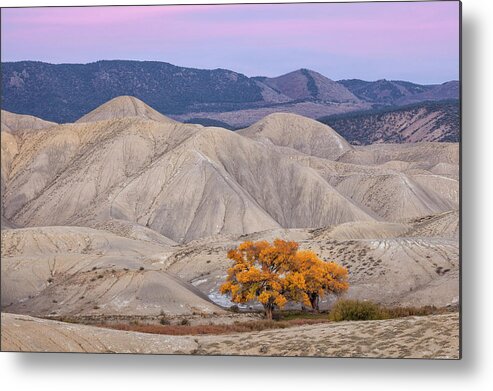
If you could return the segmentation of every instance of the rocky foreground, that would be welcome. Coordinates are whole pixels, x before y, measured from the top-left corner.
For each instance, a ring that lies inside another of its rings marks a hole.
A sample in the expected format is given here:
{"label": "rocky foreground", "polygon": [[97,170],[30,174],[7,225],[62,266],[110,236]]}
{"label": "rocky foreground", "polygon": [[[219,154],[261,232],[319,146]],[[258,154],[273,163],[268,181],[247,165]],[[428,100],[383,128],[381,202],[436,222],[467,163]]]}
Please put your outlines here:
{"label": "rocky foreground", "polygon": [[456,359],[460,358],[459,347],[459,313],[376,321],[329,323],[257,332],[215,336],[175,336],[147,334],[112,330],[90,326],[66,323],[3,312],[1,319],[2,324],[1,345],[2,351],[22,351],[118,353],[171,354],[292,356],[357,357],[382,358],[413,358]]}

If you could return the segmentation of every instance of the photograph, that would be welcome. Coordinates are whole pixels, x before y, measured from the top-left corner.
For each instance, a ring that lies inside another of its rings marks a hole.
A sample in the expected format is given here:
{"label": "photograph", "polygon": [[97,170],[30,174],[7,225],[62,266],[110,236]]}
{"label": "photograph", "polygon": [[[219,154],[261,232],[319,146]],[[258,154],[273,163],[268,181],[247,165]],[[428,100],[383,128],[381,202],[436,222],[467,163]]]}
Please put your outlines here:
{"label": "photograph", "polygon": [[120,354],[460,360],[462,356],[461,179],[462,92],[461,69],[462,4],[458,1],[363,2],[1,7],[1,352],[116,353]]}

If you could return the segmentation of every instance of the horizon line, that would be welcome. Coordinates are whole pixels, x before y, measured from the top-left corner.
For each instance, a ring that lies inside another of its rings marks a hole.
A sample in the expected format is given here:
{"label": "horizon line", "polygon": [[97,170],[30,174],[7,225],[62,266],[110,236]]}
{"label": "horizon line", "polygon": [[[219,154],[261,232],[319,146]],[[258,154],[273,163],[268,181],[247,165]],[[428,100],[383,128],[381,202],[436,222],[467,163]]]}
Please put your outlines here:
{"label": "horizon line", "polygon": [[274,76],[256,75],[249,75],[227,68],[223,68],[219,67],[215,68],[200,68],[188,66],[177,65],[166,61],[160,60],[123,59],[103,59],[86,62],[61,62],[57,63],[40,60],[34,60],[24,59],[26,60],[1,61],[0,64],[11,63],[18,63],[27,62],[40,63],[52,65],[88,65],[100,62],[114,62],[118,61],[137,62],[150,62],[168,64],[175,67],[191,69],[212,71],[217,70],[225,70],[239,74],[249,78],[261,77],[274,78],[286,75],[290,73],[305,69],[311,71],[316,72],[327,78],[336,82],[347,80],[360,80],[366,82],[388,81],[393,82],[398,81],[402,81],[420,85],[441,85],[450,82],[460,82],[460,79],[448,79],[441,81],[430,83],[424,83],[403,79],[390,79],[384,78],[371,80],[357,77],[349,77],[335,80],[316,70],[305,67],[298,68],[291,71]]}

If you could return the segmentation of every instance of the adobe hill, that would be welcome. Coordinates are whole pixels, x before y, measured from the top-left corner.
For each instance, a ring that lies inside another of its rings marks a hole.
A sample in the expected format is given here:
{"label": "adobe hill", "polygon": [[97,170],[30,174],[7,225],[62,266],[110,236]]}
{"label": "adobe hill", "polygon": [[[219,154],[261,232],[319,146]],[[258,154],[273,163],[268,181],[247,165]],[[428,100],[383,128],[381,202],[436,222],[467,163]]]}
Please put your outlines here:
{"label": "adobe hill", "polygon": [[140,117],[138,118],[153,120],[159,122],[169,123],[176,122],[171,119],[166,117],[135,97],[127,96],[120,96],[110,100],[97,108],[78,119],[75,123],[81,123],[94,122],[106,120],[111,120],[129,117]]}

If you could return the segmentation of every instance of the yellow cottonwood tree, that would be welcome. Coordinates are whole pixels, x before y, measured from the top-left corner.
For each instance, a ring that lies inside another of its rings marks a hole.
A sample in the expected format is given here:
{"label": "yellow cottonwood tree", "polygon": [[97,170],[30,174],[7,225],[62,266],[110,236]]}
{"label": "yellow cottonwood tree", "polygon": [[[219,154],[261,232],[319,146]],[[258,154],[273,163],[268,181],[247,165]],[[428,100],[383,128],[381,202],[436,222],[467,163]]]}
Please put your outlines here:
{"label": "yellow cottonwood tree", "polygon": [[323,298],[325,294],[339,294],[346,291],[349,287],[348,278],[348,273],[347,269],[334,262],[324,262],[312,251],[307,250],[297,251],[295,264],[298,272],[303,275],[305,282],[305,292],[308,296],[311,307],[318,312],[320,298]]}
{"label": "yellow cottonwood tree", "polygon": [[297,242],[275,239],[272,245],[265,241],[254,242],[248,241],[241,244],[235,249],[228,252],[228,258],[235,262],[228,270],[228,275],[226,281],[220,288],[221,294],[230,294],[233,302],[242,303],[257,299],[263,305],[267,319],[272,319],[272,314],[275,307],[283,308],[288,301],[300,302],[318,309],[318,299],[328,292],[338,293],[347,289],[347,270],[334,263],[326,263],[322,261],[312,251],[298,251],[299,246]]}
{"label": "yellow cottonwood tree", "polygon": [[233,302],[240,303],[257,300],[263,305],[267,319],[271,320],[274,307],[282,308],[292,298],[306,296],[303,291],[305,287],[303,278],[299,272],[293,270],[293,263],[299,244],[276,239],[271,246],[267,241],[254,242],[248,241],[241,244],[235,249],[228,252],[228,258],[234,261],[233,265],[228,271],[227,281],[220,287],[220,292],[224,294],[230,293]]}

